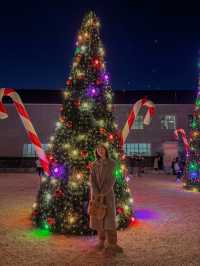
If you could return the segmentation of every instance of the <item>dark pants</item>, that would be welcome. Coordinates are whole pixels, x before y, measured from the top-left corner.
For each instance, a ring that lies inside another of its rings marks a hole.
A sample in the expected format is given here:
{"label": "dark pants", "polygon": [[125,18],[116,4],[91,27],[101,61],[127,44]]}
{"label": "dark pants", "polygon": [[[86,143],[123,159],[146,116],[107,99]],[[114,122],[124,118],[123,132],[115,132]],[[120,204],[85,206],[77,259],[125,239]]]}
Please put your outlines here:
{"label": "dark pants", "polygon": [[40,177],[44,174],[43,169],[42,167],[37,167],[37,170],[38,174]]}
{"label": "dark pants", "polygon": [[182,171],[177,171],[176,176],[177,174],[176,179],[176,180],[180,180],[182,176]]}

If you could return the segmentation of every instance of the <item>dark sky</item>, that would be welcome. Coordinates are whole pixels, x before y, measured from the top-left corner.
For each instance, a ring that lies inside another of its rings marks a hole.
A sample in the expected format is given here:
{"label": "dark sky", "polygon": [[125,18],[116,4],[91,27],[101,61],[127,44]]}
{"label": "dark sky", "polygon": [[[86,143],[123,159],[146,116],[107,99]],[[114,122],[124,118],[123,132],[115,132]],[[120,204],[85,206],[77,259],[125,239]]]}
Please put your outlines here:
{"label": "dark sky", "polygon": [[188,1],[187,5],[177,1],[170,5],[168,1],[145,1],[139,0],[125,1],[86,1],[48,0],[34,1],[28,0],[24,1],[16,0],[10,1],[1,1],[0,8],[0,87],[9,87],[29,89],[56,89],[64,87],[65,80],[69,72],[69,65],[72,60],[76,36],[85,12],[91,9],[100,17],[102,26],[101,30],[103,42],[106,49],[106,59],[112,79],[113,90],[124,89],[128,90],[135,89],[195,89],[197,80],[197,57],[200,46],[200,24],[199,7],[194,5],[194,1]]}

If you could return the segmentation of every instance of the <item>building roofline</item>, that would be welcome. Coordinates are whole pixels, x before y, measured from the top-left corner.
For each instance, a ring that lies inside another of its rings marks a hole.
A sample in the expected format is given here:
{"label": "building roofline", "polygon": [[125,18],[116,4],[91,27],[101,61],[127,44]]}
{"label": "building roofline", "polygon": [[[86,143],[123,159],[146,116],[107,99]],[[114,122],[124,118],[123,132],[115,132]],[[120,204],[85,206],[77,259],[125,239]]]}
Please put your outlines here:
{"label": "building roofline", "polygon": [[[114,99],[113,104],[131,104],[142,98],[146,97],[152,101],[156,104],[192,104],[195,102],[196,94],[196,90],[120,90],[113,91],[114,95]],[[63,102],[63,95],[64,89],[54,90],[29,90],[21,89],[16,91],[18,92],[24,103],[35,103],[58,104]],[[8,103],[12,101],[7,97],[5,97],[5,102]]]}

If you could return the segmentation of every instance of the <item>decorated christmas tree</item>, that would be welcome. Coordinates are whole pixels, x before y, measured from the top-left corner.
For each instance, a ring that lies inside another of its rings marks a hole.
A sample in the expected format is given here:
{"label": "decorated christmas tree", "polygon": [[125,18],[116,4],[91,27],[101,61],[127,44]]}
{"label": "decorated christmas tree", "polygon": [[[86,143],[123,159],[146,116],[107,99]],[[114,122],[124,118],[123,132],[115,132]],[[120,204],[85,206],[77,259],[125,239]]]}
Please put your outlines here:
{"label": "decorated christmas tree", "polygon": [[106,70],[106,67],[104,59],[105,53],[100,37],[100,22],[94,13],[90,12],[84,18],[79,32],[77,38],[75,52],[70,74],[66,82],[66,89],[64,93],[64,101],[61,110],[61,114],[54,133],[49,144],[49,158],[51,166],[51,177],[42,177],[42,182],[38,194],[36,203],[33,206],[32,218],[36,226],[48,229],[55,232],[77,234],[81,235],[93,233],[88,226],[89,222],[87,211],[89,195],[89,176],[92,165],[95,159],[95,149],[98,144],[102,143],[107,146],[110,155],[116,162],[115,174],[116,178],[115,190],[117,211],[117,219],[118,228],[126,228],[130,222],[132,217],[132,199],[125,179],[123,175],[124,164],[123,162],[124,156],[120,144],[120,135],[114,120],[112,100],[113,96],[112,90],[110,84],[110,77]]}
{"label": "decorated christmas tree", "polygon": [[[197,95],[194,112],[193,111],[193,116],[191,125],[190,140],[190,150],[188,154],[187,155],[187,167],[186,171],[187,175],[186,186],[187,188],[192,189],[191,188],[197,191],[200,191],[200,77],[199,75],[198,84],[198,90]],[[200,60],[199,58],[198,66],[199,72],[200,70]]]}

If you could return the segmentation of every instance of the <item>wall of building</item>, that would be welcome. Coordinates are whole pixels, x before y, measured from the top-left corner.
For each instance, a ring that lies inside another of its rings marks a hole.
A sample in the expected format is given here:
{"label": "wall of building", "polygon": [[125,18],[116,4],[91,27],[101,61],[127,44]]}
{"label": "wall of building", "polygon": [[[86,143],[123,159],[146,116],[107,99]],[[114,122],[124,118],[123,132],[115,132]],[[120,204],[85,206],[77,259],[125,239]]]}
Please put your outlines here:
{"label": "wall of building", "polygon": [[[188,134],[189,129],[188,116],[193,113],[193,105],[189,104],[156,104],[156,113],[150,125],[141,130],[131,130],[126,143],[151,143],[151,153],[153,156],[156,152],[161,151],[161,146],[164,141],[174,140],[173,130],[161,129],[161,118],[165,115],[176,115],[176,124],[177,128],[184,128]],[[9,116],[6,120],[0,120],[0,157],[22,157],[23,145],[29,142],[27,135],[18,115],[13,105],[8,104],[6,106]],[[48,143],[48,139],[54,133],[55,124],[58,119],[61,105],[59,104],[26,104],[27,109],[37,133],[38,133],[42,143]],[[122,104],[120,105],[115,105],[115,117],[120,129],[123,127],[130,111],[132,105]]]}
{"label": "wall of building", "polygon": [[[0,157],[21,157],[23,149],[23,144],[30,143],[25,130],[17,112],[13,105],[5,105],[8,112],[9,117],[4,120],[0,120]],[[42,143],[48,143],[49,138],[54,131],[55,124],[59,116],[60,110],[61,105],[57,104],[26,104],[26,107],[29,114],[34,127],[36,131],[39,136]]]}
{"label": "wall of building", "polygon": [[[157,152],[162,151],[162,143],[166,141],[174,140],[174,133],[173,135],[174,130],[167,130],[161,128],[161,118],[166,115],[175,115],[176,119],[176,127],[185,129],[186,133],[189,134],[189,126],[188,115],[192,114],[194,106],[191,104],[183,104],[185,105],[180,104],[174,105],[176,104],[156,104],[156,112],[154,118],[149,126],[144,126],[144,130],[131,130],[131,131],[127,139],[127,143],[151,143],[152,151],[152,156]],[[119,125],[119,128],[122,128],[128,116],[128,114],[131,109],[131,105],[122,104],[116,106],[116,119]]]}

